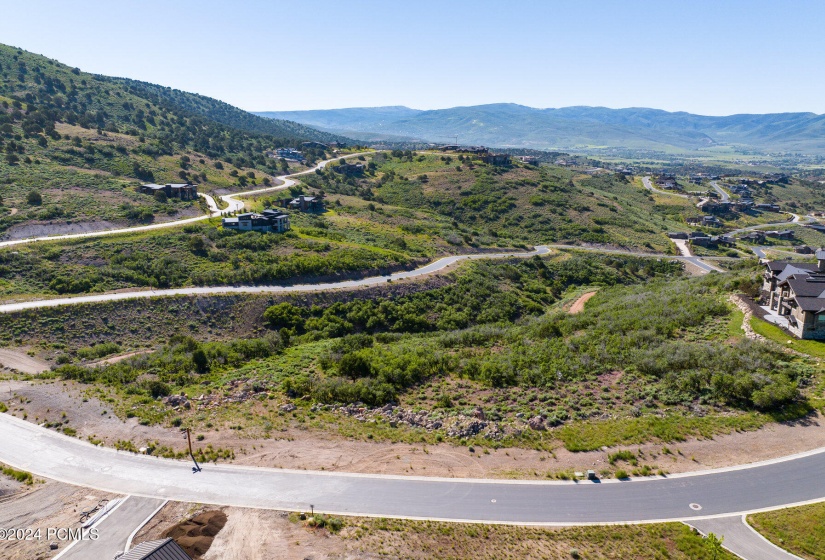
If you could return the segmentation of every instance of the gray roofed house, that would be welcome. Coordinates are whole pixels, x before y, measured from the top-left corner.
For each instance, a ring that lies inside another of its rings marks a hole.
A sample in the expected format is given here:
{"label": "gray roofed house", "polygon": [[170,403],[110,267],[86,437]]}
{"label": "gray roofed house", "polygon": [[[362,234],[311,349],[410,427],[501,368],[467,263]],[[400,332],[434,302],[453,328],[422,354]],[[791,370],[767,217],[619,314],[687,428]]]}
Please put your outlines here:
{"label": "gray roofed house", "polygon": [[767,263],[764,275],[763,292],[767,292],[768,305],[769,309],[788,319],[788,330],[800,339],[825,339],[825,249],[816,250],[817,263],[797,263],[785,261],[771,261]]}
{"label": "gray roofed house", "polygon": [[144,542],[136,545],[129,551],[117,558],[117,560],[192,560],[190,556],[171,538]]}

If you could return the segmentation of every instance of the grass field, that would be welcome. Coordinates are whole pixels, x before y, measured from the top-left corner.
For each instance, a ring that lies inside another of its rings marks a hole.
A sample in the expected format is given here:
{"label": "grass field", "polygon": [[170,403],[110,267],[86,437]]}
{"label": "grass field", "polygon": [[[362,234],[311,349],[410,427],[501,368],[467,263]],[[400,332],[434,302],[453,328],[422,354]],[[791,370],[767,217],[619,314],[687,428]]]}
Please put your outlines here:
{"label": "grass field", "polygon": [[825,503],[817,504],[779,510],[751,515],[747,519],[751,526],[776,545],[803,558],[811,560],[825,560]]}
{"label": "grass field", "polygon": [[350,519],[338,535],[349,543],[352,551],[364,554],[376,554],[380,557],[415,560],[433,558],[448,560],[496,560],[505,558],[623,560],[627,559],[642,560],[732,560],[737,557],[724,550],[715,557],[703,538],[683,524],[566,528],[558,529],[460,524],[379,519]]}

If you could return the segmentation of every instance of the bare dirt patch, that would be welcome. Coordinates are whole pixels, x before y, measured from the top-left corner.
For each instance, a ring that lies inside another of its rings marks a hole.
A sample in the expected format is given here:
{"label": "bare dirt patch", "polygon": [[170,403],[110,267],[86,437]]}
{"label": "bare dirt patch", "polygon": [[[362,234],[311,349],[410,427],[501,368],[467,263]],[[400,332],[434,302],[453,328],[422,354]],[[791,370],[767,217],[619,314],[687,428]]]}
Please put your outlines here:
{"label": "bare dirt patch", "polygon": [[165,538],[172,538],[194,559],[199,559],[209,550],[217,534],[223,529],[227,522],[227,516],[222,510],[209,510],[183,521],[164,531],[160,537]]}
{"label": "bare dirt patch", "polygon": [[23,349],[14,349],[0,348],[0,364],[5,368],[18,371],[27,374],[38,374],[48,370],[50,366],[47,362],[28,355]]}
{"label": "bare dirt patch", "polygon": [[103,499],[115,499],[116,495],[51,481],[36,483],[33,487],[4,500],[0,500],[0,527],[42,529],[43,540],[0,541],[0,558],[7,560],[38,560],[55,557],[68,543],[60,543],[58,550],[52,552],[49,548],[50,541],[45,539],[46,530],[50,527],[75,528],[80,526],[80,513],[95,506]]}
{"label": "bare dirt patch", "polygon": [[583,311],[586,303],[589,299],[596,295],[597,291],[593,291],[584,294],[577,299],[570,308],[568,312],[571,314],[577,314]]}
{"label": "bare dirt patch", "polygon": [[10,208],[10,216],[13,216],[17,214],[19,210],[16,208]]}

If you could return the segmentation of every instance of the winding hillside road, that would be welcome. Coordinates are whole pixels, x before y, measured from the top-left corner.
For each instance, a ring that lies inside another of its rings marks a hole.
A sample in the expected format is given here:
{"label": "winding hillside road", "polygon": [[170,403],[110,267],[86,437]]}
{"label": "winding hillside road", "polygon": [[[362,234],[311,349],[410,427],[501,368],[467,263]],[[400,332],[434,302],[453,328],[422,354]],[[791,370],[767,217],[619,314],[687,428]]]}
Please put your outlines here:
{"label": "winding hillside road", "polygon": [[825,449],[770,462],[693,474],[620,481],[588,482],[548,482],[466,479],[449,479],[286,470],[226,465],[203,465],[203,472],[193,473],[190,462],[143,456],[95,446],[6,414],[0,414],[0,461],[35,474],[71,484],[146,497],[207,504],[306,511],[311,507],[324,513],[476,522],[569,525],[685,520],[744,513],[825,499]]}
{"label": "winding hillside road", "polygon": [[[204,220],[213,217],[220,216],[222,212],[241,211],[244,207],[244,203],[237,198],[268,192],[287,189],[298,183],[293,178],[312,173],[317,169],[322,169],[329,163],[341,159],[340,157],[319,162],[315,167],[298,173],[279,177],[280,183],[274,186],[220,196],[220,200],[227,204],[227,208],[220,209],[212,196],[204,193],[198,193],[206,202],[210,213],[198,217],[142,226],[103,230],[85,233],[48,236],[27,238],[0,242],[0,248],[38,242],[87,238],[146,231],[179,226]],[[363,152],[341,156],[345,159],[364,155],[371,152]]]}
{"label": "winding hillside road", "polygon": [[393,281],[418,277],[437,272],[462,261],[484,259],[515,258],[528,258],[533,256],[549,254],[551,248],[655,258],[663,258],[690,262],[705,272],[724,272],[724,270],[695,256],[679,256],[614,249],[593,248],[564,245],[541,245],[528,252],[479,253],[444,257],[414,270],[354,280],[326,283],[287,285],[254,285],[232,286],[192,287],[166,289],[134,290],[100,294],[9,303],[0,305],[0,313],[6,313],[65,305],[73,305],[159,297],[202,295],[274,293],[322,292],[342,289],[361,288],[385,284]]}

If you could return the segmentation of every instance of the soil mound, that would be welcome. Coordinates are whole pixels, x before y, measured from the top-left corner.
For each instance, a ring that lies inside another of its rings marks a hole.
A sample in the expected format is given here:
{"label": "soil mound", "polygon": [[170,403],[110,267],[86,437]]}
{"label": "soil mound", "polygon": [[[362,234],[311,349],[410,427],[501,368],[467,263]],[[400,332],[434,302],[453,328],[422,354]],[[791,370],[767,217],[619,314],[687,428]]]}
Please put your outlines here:
{"label": "soil mound", "polygon": [[219,510],[213,510],[204,512],[188,520],[179,523],[166,530],[161,538],[171,537],[194,559],[200,558],[210,547],[215,537],[225,525],[227,521],[227,517],[225,513]]}

